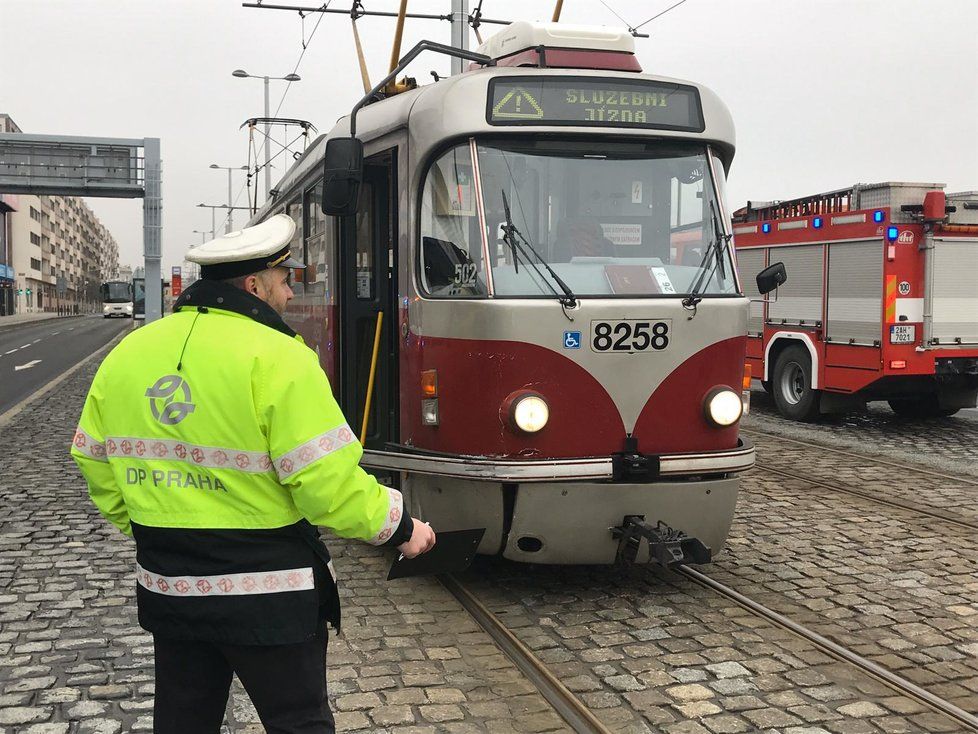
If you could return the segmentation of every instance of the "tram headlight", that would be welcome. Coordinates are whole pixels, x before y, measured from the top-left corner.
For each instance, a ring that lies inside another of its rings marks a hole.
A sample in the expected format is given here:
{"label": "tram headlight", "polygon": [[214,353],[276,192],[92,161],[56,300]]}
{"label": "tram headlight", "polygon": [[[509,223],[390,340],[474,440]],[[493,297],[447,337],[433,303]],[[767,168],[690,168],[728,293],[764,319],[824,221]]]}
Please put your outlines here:
{"label": "tram headlight", "polygon": [[743,410],[742,397],[729,387],[716,387],[708,393],[704,402],[704,409],[707,419],[718,427],[726,427],[734,424],[741,418]]}
{"label": "tram headlight", "polygon": [[518,432],[527,433],[537,433],[545,427],[549,419],[549,406],[541,395],[528,391],[517,391],[504,400],[502,413],[507,417],[512,428]]}

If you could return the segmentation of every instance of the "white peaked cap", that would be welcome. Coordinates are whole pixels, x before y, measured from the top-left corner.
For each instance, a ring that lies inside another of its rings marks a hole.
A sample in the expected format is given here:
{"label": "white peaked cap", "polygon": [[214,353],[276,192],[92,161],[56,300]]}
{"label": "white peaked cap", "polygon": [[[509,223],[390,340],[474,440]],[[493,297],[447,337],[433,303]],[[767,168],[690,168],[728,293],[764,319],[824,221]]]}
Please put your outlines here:
{"label": "white peaked cap", "polygon": [[296,230],[296,224],[292,218],[284,214],[280,213],[259,224],[229,233],[198,246],[193,247],[187,252],[186,260],[204,265],[243,261],[273,256],[289,244]]}

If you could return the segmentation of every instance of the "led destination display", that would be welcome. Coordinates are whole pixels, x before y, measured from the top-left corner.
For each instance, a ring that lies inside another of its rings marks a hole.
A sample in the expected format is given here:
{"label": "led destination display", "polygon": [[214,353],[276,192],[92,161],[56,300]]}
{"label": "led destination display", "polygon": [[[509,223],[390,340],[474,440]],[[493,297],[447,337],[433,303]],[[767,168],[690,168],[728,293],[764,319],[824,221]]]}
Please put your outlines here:
{"label": "led destination display", "polygon": [[704,127],[698,92],[693,86],[636,80],[603,79],[590,77],[521,77],[495,79],[490,82],[487,121],[495,125],[571,125],[651,128],[700,132]]}

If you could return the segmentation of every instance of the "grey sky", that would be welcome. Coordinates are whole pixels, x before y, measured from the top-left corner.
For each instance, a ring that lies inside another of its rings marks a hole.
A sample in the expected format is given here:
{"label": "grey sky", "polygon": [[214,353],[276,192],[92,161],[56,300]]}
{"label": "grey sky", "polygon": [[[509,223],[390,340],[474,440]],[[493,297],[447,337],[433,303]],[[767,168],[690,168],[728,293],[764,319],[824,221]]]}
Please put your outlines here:
{"label": "grey sky", "polygon": [[[978,2],[974,0],[691,0],[644,28],[653,38],[637,40],[637,52],[645,71],[697,81],[715,89],[731,108],[738,131],[738,149],[728,192],[735,207],[750,199],[784,198],[864,182],[891,180],[945,182],[951,190],[978,190]],[[231,0],[0,0],[0,107],[27,132],[162,138],[165,273],[199,237],[192,230],[211,230],[211,212],[194,205],[226,203],[227,173],[208,169],[208,164],[241,165],[247,162],[247,133],[237,129],[244,119],[262,113],[262,81],[231,77],[234,68],[281,77],[293,70],[301,52],[302,26],[296,13],[248,9]],[[348,17],[326,16],[311,42],[279,115],[309,119],[323,132],[356,101],[361,91]],[[88,200],[119,241],[122,263],[140,264],[143,240],[140,201]],[[374,81],[387,69],[393,22],[365,17],[359,24]],[[483,0],[485,16],[513,19],[550,19],[553,1]],[[598,0],[565,0],[562,21],[622,25]],[[634,25],[670,5],[672,1],[605,0]],[[409,20],[403,48],[424,37],[449,42],[448,23]],[[425,84],[432,68],[447,73],[447,61],[423,56],[409,72]],[[411,0],[409,10],[447,13],[451,0]],[[363,0],[367,9],[396,9],[396,0]],[[274,81],[271,96],[273,113],[286,86]],[[305,19],[305,38],[311,33],[319,14]],[[349,7],[349,0],[333,0],[335,7]],[[235,174],[236,195],[245,177]]]}

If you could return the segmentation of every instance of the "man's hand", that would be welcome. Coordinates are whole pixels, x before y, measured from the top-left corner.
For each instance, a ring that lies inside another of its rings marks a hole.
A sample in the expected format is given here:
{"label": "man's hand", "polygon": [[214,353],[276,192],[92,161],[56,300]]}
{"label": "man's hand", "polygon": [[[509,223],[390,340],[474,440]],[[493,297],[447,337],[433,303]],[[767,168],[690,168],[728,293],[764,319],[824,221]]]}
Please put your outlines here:
{"label": "man's hand", "polygon": [[436,539],[435,533],[430,526],[422,522],[413,517],[413,531],[410,540],[398,546],[398,550],[406,558],[413,558],[428,551],[435,545]]}

